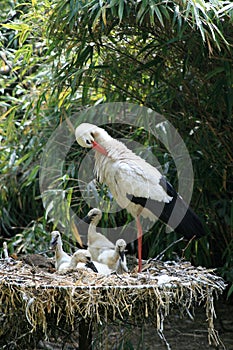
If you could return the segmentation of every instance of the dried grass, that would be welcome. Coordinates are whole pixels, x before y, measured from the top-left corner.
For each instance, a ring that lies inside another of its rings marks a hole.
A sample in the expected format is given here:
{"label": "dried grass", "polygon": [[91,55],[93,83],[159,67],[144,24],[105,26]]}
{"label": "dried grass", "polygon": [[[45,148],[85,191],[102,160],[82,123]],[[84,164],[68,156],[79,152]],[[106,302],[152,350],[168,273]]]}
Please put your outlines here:
{"label": "dried grass", "polygon": [[[131,320],[140,324],[151,322],[155,324],[160,337],[166,342],[163,331],[163,322],[166,316],[170,314],[173,309],[178,309],[180,314],[187,314],[191,316],[193,307],[202,303],[206,310],[209,344],[220,345],[220,340],[214,328],[214,298],[223,292],[225,285],[222,279],[214,274],[214,270],[209,270],[201,267],[195,268],[188,262],[170,262],[152,261],[144,266],[142,273],[132,272],[128,274],[120,275],[113,274],[109,276],[105,276],[85,271],[70,271],[66,273],[50,272],[28,265],[21,261],[16,261],[12,259],[0,259],[0,295],[1,313],[6,317],[15,313],[16,317],[25,317],[31,329],[31,333],[40,330],[43,334],[47,334],[51,316],[57,325],[64,322],[74,330],[77,326],[77,322],[82,319],[90,320],[94,324],[101,325],[118,319],[123,320]],[[17,327],[17,322],[9,316],[7,326]],[[4,327],[0,328],[0,339],[4,332]],[[22,332],[21,328],[18,333]]]}

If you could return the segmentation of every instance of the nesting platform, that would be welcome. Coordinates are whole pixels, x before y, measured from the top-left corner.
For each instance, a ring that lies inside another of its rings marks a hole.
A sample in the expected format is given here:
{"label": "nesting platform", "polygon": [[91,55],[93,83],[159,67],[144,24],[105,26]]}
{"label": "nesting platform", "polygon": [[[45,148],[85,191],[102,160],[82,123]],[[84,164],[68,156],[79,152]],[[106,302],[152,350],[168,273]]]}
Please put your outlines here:
{"label": "nesting platform", "polygon": [[143,324],[149,322],[154,324],[160,337],[166,342],[163,326],[163,321],[173,310],[182,315],[191,315],[195,306],[202,304],[206,311],[208,334],[210,344],[218,345],[220,341],[214,327],[214,298],[223,292],[225,285],[223,279],[215,275],[214,270],[206,269],[201,267],[195,268],[188,261],[174,262],[151,261],[143,266],[143,271],[139,274],[135,270],[127,274],[119,275],[114,274],[106,276],[89,272],[82,270],[63,273],[31,266],[23,262],[10,259],[0,259],[0,344],[3,349],[2,338],[10,340],[13,335],[13,328],[16,328],[15,332],[19,335],[26,332],[32,334],[35,342],[35,335],[41,337],[49,333],[49,328],[58,326],[63,327],[68,326],[73,329],[83,320],[90,324],[102,325],[118,319],[125,321],[131,320],[137,324]]}

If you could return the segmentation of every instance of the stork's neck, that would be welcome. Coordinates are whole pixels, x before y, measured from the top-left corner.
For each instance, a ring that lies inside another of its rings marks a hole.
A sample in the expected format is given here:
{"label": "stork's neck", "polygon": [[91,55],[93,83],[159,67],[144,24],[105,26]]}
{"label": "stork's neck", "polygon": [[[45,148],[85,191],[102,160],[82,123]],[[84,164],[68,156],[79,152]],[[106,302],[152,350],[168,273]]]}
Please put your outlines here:
{"label": "stork's neck", "polygon": [[92,222],[91,222],[88,229],[88,234],[91,234],[93,236],[97,234],[96,229],[96,224]]}
{"label": "stork's neck", "polygon": [[130,158],[135,159],[133,158],[137,157],[132,151],[125,146],[125,144],[120,141],[117,140],[110,137],[110,139],[100,141],[99,145],[100,144],[103,149],[107,152],[107,156],[97,150],[96,150],[95,154],[95,158],[104,160],[103,159],[107,160],[110,159],[113,161],[125,160],[126,155]]}
{"label": "stork's neck", "polygon": [[97,129],[99,130],[94,133],[95,135],[95,141],[101,145],[103,145],[103,147],[105,142],[109,142],[114,139],[103,129],[99,128]]}
{"label": "stork's neck", "polygon": [[64,252],[61,244],[58,242],[57,246],[56,244],[55,254],[55,258],[58,259],[64,254]]}
{"label": "stork's neck", "polygon": [[95,131],[94,132],[94,141],[92,141],[93,149],[97,152],[101,154],[101,155],[108,156],[108,153],[104,145],[114,139],[103,129],[97,127]]}
{"label": "stork's neck", "polygon": [[93,227],[95,229],[98,224],[100,220],[102,215],[101,214],[99,215],[95,215],[97,216],[93,217],[90,223],[90,227]]}
{"label": "stork's neck", "polygon": [[94,244],[95,244],[96,240],[98,240],[101,234],[96,231],[96,225],[90,224],[88,230],[88,246],[90,246]]}

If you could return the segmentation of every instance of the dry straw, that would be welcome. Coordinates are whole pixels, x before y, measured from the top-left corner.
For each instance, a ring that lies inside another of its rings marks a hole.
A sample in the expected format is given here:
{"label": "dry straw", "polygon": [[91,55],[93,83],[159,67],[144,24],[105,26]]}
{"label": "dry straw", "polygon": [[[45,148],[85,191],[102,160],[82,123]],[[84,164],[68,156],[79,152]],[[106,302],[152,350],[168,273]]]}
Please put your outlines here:
{"label": "dry straw", "polygon": [[[125,321],[131,320],[140,324],[151,322],[155,324],[160,337],[166,342],[163,331],[163,321],[174,309],[181,314],[192,315],[193,308],[202,303],[206,310],[209,344],[220,345],[220,340],[214,328],[214,298],[223,292],[225,285],[222,279],[214,274],[214,270],[209,270],[201,267],[195,268],[188,262],[171,262],[151,261],[144,266],[142,273],[132,272],[128,274],[120,275],[113,274],[108,276],[101,275],[84,271],[69,271],[65,273],[49,272],[36,267],[32,267],[21,261],[15,261],[11,259],[0,259],[0,302],[2,314],[7,315],[16,312],[26,319],[31,328],[31,333],[40,330],[43,334],[47,334],[50,316],[54,314],[57,326],[63,319],[73,330],[81,319],[91,320],[93,325],[102,325],[118,319]],[[0,339],[4,332],[4,327],[0,328]]]}

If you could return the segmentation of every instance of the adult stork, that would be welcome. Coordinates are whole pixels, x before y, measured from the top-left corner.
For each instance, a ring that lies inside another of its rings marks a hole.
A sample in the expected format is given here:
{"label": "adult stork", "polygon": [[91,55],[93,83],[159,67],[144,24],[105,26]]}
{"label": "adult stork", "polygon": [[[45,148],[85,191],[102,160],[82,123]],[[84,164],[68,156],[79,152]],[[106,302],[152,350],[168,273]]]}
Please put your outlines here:
{"label": "adult stork", "polygon": [[83,147],[95,150],[95,172],[99,181],[107,185],[120,207],[125,208],[135,217],[138,234],[138,259],[139,263],[138,270],[141,271],[142,265],[142,227],[140,221],[140,215],[154,221],[158,218],[177,232],[189,239],[194,236],[199,237],[205,234],[201,221],[191,208],[185,202],[182,198],[166,180],[162,174],[154,167],[138,156],[129,149],[121,142],[113,138],[103,129],[92,124],[86,123],[82,123],[75,129],[75,136],[79,145]]}

